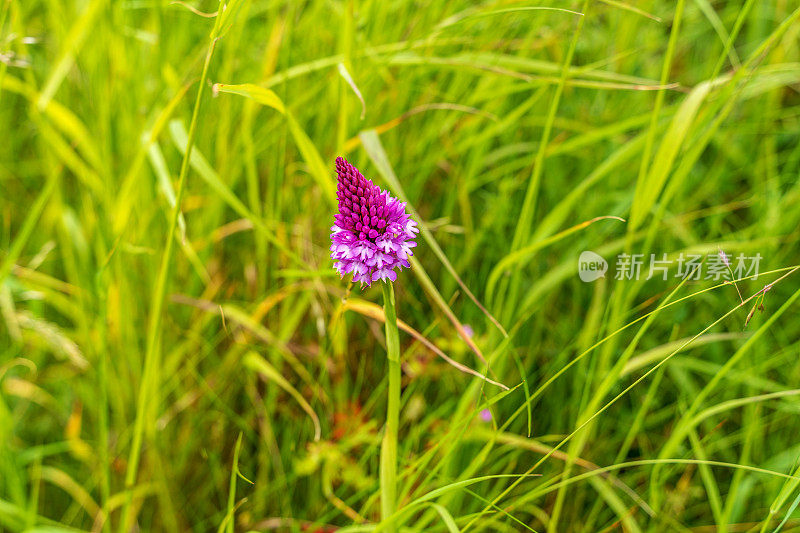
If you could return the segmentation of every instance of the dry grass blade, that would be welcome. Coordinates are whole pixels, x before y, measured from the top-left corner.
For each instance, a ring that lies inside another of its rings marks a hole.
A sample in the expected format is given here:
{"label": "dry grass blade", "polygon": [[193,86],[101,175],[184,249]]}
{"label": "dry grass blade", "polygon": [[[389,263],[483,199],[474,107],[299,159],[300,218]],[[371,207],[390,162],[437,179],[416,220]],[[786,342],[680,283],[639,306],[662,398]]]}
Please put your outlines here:
{"label": "dry grass blade", "polygon": [[[460,371],[477,377],[504,390],[511,390],[505,385],[495,381],[464,365],[454,360],[448,356],[432,342],[419,332],[400,319],[397,320],[398,327],[409,334],[449,364]],[[385,322],[385,318],[383,310],[380,306],[369,302],[358,299],[348,298],[343,305],[346,310],[352,310],[367,317],[372,318],[381,322]]]}

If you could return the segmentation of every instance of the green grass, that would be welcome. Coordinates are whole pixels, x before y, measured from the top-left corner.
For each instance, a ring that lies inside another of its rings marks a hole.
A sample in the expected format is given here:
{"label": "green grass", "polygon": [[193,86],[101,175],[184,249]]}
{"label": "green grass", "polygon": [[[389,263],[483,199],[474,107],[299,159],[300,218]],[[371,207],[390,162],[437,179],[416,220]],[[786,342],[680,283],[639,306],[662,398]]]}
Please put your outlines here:
{"label": "green grass", "polygon": [[[0,531],[375,531],[394,524],[400,531],[719,532],[800,530],[800,363],[800,286],[800,9],[790,0],[503,1],[467,2],[204,0],[185,5],[164,0],[0,0],[0,343]],[[328,251],[338,154],[408,203],[422,230],[412,267],[395,282],[402,380],[398,446],[397,511],[382,524],[379,457],[387,407],[387,360],[380,286],[360,291],[334,273]],[[617,254],[762,255],[759,277],[732,284],[711,280],[660,279],[615,280]],[[578,279],[578,255],[590,249],[610,260],[608,276],[589,284]]]}

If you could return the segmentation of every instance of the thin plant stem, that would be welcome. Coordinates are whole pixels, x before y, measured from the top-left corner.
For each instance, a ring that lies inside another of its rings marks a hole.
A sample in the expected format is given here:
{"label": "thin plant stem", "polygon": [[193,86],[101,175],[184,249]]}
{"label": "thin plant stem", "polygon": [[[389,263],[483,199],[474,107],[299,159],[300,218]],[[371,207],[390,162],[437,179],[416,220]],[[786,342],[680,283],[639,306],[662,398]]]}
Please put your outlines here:
{"label": "thin plant stem", "polygon": [[[393,515],[397,508],[397,451],[399,416],[401,392],[401,371],[399,351],[399,341],[394,293],[392,283],[385,280],[382,284],[384,306],[388,372],[389,381],[386,425],[381,447],[380,464],[381,508],[381,519],[385,520]],[[393,523],[387,523],[384,531],[392,533],[396,530]]]}
{"label": "thin plant stem", "polygon": [[132,440],[125,480],[126,495],[119,527],[120,533],[127,531],[132,501],[132,492],[137,476],[147,415],[153,416],[153,398],[157,392],[158,366],[157,358],[160,351],[159,343],[162,323],[162,315],[166,295],[176,229],[193,145],[197,128],[198,117],[212,56],[216,46],[224,4],[221,0],[214,28],[201,75],[190,125],[187,144],[180,171],[175,204],[170,217],[163,254],[153,295],[152,306],[147,329],[147,340],[142,381],[140,387]]}

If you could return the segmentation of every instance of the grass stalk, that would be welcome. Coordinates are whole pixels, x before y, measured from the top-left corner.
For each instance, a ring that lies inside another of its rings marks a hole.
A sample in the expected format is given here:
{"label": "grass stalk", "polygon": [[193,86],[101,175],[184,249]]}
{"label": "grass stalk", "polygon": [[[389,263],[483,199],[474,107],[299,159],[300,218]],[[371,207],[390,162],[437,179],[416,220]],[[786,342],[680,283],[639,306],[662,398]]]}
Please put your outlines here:
{"label": "grass stalk", "polygon": [[165,241],[165,246],[152,299],[152,307],[148,322],[147,339],[143,374],[139,392],[132,444],[130,449],[125,481],[126,495],[119,527],[120,533],[124,533],[131,516],[132,490],[137,477],[147,414],[153,414],[153,398],[157,389],[157,357],[160,351],[159,342],[162,326],[162,317],[174,244],[174,237],[179,217],[192,149],[196,135],[199,112],[206,84],[210,63],[217,43],[219,26],[222,18],[224,3],[220,2],[214,28],[201,75],[191,120],[187,146],[181,166],[175,204],[172,211]]}
{"label": "grass stalk", "polygon": [[[386,425],[381,447],[380,462],[381,510],[381,519],[385,520],[393,515],[397,508],[397,450],[399,417],[401,390],[401,371],[399,351],[399,343],[394,290],[391,282],[382,282],[384,306],[386,343],[388,366],[388,377],[389,381]],[[385,530],[391,533],[396,530],[393,524],[387,524]]]}

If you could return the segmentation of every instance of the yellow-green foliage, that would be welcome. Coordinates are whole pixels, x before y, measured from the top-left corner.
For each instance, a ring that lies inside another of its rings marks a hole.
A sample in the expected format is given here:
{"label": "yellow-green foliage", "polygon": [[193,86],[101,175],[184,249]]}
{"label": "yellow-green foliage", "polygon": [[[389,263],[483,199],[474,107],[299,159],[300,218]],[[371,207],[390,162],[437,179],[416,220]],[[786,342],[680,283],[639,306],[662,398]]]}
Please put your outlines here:
{"label": "yellow-green foliage", "polygon": [[[328,249],[335,187],[334,158],[343,155],[408,205],[423,229],[412,267],[395,282],[403,379],[398,448],[398,511],[393,522],[403,531],[768,531],[798,528],[800,368],[799,274],[800,179],[800,8],[791,0],[484,0],[222,0],[0,0],[0,531],[334,531],[373,531],[380,518],[378,455],[386,412],[386,363],[380,288],[352,288],[333,271]],[[709,261],[722,249],[730,256],[761,254],[761,277],[739,281],[660,279],[615,280],[613,274],[617,254],[700,254]],[[577,274],[578,256],[588,249],[610,260],[607,277],[585,284]]]}

